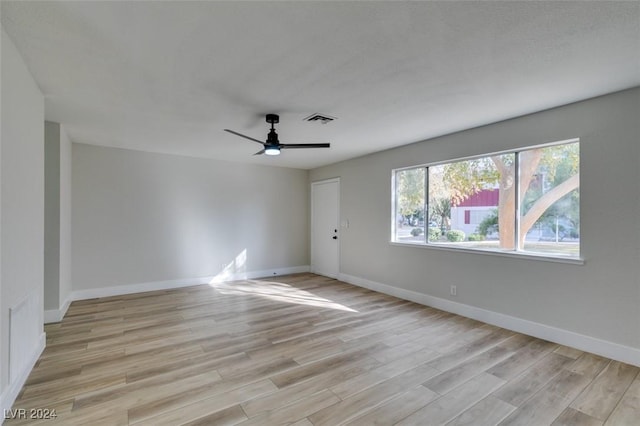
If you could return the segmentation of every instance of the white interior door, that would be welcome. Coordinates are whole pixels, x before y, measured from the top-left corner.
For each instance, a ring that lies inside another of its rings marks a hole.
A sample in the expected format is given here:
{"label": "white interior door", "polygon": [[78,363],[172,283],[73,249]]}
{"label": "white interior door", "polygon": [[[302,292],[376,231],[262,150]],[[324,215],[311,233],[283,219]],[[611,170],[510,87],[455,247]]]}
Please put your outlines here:
{"label": "white interior door", "polygon": [[311,201],[312,205],[311,218],[311,272],[333,278],[337,278],[339,271],[339,191],[340,185],[339,178],[311,183]]}

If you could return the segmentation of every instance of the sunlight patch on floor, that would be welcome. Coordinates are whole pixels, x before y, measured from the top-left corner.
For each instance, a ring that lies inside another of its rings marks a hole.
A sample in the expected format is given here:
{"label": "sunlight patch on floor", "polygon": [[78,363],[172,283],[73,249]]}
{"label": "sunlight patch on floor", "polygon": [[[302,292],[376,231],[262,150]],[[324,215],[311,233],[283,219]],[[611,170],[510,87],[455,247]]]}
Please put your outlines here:
{"label": "sunlight patch on floor", "polygon": [[353,312],[358,312],[358,311],[338,303],[284,283],[272,281],[244,280],[246,281],[218,282],[211,282],[209,285],[217,290],[222,294],[235,295],[246,295],[259,297],[280,302],[303,305]]}

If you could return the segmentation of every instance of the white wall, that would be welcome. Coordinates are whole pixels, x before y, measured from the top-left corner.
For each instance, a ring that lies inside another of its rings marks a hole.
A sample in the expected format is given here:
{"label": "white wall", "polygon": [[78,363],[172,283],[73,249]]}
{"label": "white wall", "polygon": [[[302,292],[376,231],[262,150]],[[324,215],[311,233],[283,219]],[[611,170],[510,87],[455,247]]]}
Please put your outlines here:
{"label": "white wall", "polygon": [[[43,97],[16,48],[3,29],[1,37],[1,137],[0,196],[1,200],[0,273],[0,406],[6,410],[11,405],[44,345],[43,314],[44,189],[44,106]],[[10,328],[15,330],[10,336]]]}
{"label": "white wall", "polygon": [[247,165],[211,160],[100,147],[74,143],[72,163],[72,277],[74,297],[92,295],[87,290],[176,280],[175,285],[191,278],[216,276],[232,263],[227,272],[239,274],[258,272],[268,274],[297,267],[308,267],[308,172],[303,170]]}
{"label": "white wall", "polygon": [[[341,231],[341,272],[344,279],[433,302],[445,308],[478,314],[521,329],[531,326],[549,339],[557,335],[591,350],[640,364],[640,142],[640,89],[634,89],[474,129],[312,170],[309,179],[313,181],[340,176],[342,220],[349,219],[350,227]],[[581,139],[581,229],[583,265],[544,262],[535,260],[400,246],[389,244],[391,216],[391,169],[494,152],[577,137]],[[450,284],[456,284],[458,296],[449,296]]]}

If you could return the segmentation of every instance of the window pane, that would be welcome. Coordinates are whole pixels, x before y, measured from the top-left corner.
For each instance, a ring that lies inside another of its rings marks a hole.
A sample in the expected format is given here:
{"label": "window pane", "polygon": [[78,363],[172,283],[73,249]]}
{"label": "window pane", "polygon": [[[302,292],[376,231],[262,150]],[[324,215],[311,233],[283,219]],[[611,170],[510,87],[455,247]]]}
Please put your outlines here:
{"label": "window pane", "polygon": [[573,143],[529,150],[522,152],[519,158],[521,187],[520,248],[525,251],[573,257],[579,257],[580,234],[579,193],[579,143]]}
{"label": "window pane", "polygon": [[421,244],[453,246],[461,248],[512,252],[516,251],[558,257],[580,257],[579,165],[579,141],[560,145],[532,148],[505,154],[498,154],[426,167],[419,167],[395,172],[393,241]]}
{"label": "window pane", "polygon": [[515,225],[515,193],[513,185],[514,165],[515,154],[505,154],[450,163],[429,167],[429,222],[428,243],[454,245],[467,248],[496,250],[501,249],[513,250],[515,243],[514,235]]}
{"label": "window pane", "polygon": [[397,171],[395,177],[396,198],[395,201],[395,230],[394,241],[401,242],[424,243],[425,239],[424,233],[425,229],[424,211],[425,199],[425,167],[412,169]]}

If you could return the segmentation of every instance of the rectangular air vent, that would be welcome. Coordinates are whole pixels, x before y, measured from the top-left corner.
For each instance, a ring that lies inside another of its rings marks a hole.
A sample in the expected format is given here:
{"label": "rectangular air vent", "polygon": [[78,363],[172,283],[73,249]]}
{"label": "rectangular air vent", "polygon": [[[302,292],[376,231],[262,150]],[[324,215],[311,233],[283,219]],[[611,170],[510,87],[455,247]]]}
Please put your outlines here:
{"label": "rectangular air vent", "polygon": [[326,124],[336,119],[336,118],[325,114],[315,113],[310,116],[305,118],[304,121],[311,122],[318,122],[322,124]]}

